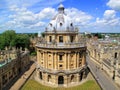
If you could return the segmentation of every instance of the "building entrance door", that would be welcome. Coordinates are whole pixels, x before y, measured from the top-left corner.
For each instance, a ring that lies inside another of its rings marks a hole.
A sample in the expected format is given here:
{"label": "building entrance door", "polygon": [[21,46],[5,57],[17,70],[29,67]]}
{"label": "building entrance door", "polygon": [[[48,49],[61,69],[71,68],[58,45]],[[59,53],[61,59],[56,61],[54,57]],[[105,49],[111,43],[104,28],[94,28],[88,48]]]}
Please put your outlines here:
{"label": "building entrance door", "polygon": [[59,76],[58,79],[58,84],[64,84],[64,77],[63,76]]}

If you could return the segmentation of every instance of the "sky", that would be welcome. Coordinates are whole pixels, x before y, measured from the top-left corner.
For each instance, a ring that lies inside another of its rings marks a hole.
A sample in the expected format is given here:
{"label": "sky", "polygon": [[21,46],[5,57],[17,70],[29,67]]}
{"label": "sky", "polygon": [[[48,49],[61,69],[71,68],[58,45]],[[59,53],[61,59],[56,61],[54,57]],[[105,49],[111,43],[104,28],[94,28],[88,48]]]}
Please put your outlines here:
{"label": "sky", "polygon": [[0,33],[4,32],[6,30],[14,30],[18,33],[29,33],[44,32],[46,27],[51,19],[57,14],[57,10],[60,3],[61,3],[64,5],[65,9],[65,13],[74,21],[73,23],[78,27],[80,32],[99,32],[116,33],[120,33],[120,0],[0,0]]}

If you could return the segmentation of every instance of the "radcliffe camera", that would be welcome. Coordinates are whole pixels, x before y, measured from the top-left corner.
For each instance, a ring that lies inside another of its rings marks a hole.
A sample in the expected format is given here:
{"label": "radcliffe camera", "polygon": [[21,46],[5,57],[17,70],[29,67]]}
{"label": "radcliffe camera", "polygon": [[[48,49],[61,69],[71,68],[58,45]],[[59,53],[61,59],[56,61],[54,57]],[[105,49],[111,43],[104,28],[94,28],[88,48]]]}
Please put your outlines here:
{"label": "radcliffe camera", "polygon": [[85,0],[48,0],[1,0],[0,3],[0,57],[0,90],[120,90],[120,0]]}

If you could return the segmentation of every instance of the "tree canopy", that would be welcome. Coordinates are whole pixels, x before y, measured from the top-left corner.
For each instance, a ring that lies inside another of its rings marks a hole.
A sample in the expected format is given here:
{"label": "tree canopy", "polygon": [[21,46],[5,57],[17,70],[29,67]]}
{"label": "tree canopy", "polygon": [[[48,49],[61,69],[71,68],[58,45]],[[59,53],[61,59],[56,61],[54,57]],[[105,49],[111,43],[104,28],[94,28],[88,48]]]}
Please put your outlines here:
{"label": "tree canopy", "polygon": [[1,34],[0,35],[0,49],[5,49],[5,47],[12,47],[21,48],[19,47],[25,48],[29,48],[30,40],[29,41],[29,36],[26,34],[16,34],[14,30],[8,30],[6,31]]}

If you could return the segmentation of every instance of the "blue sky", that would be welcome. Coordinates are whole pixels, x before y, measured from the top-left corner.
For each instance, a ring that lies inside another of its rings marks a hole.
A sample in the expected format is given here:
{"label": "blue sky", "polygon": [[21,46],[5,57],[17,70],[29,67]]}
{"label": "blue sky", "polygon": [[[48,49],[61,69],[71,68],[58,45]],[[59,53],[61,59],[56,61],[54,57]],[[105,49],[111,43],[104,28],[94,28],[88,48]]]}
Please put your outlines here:
{"label": "blue sky", "polygon": [[0,0],[0,33],[6,30],[14,30],[18,33],[26,33],[39,32],[37,31],[43,32],[48,24],[49,22],[57,12],[57,9],[60,3],[62,3],[63,4],[65,8],[65,12],[68,16],[72,18],[76,26],[78,26],[80,30],[80,32],[86,32],[84,31],[91,32],[107,32],[120,33],[120,0]]}

